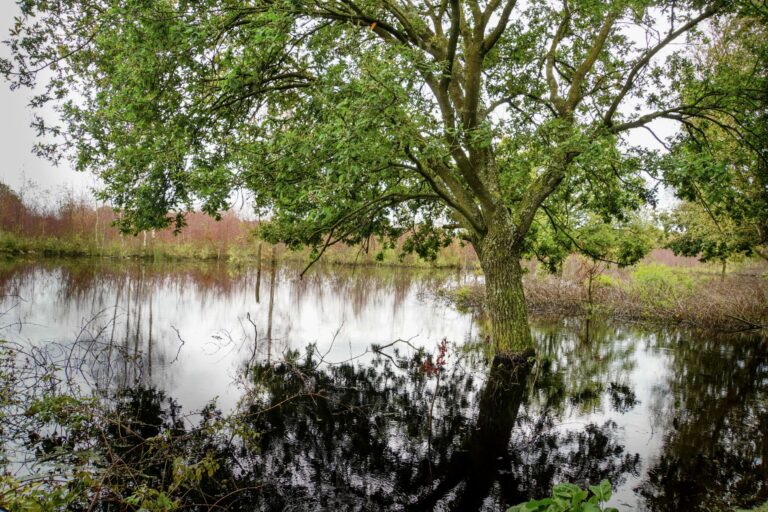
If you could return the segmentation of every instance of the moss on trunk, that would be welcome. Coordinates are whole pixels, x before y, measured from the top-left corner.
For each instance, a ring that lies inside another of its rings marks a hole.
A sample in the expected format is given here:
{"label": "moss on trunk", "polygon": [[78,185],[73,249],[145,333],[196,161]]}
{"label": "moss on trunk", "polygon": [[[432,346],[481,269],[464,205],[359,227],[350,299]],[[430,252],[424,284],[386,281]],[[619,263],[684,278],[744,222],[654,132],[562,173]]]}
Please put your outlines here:
{"label": "moss on trunk", "polygon": [[515,354],[523,354],[533,349],[533,342],[529,326],[522,280],[523,274],[520,262],[520,250],[515,241],[515,231],[511,224],[500,219],[476,247],[486,282],[486,301],[487,311],[491,324],[491,334],[494,345],[500,353]]}

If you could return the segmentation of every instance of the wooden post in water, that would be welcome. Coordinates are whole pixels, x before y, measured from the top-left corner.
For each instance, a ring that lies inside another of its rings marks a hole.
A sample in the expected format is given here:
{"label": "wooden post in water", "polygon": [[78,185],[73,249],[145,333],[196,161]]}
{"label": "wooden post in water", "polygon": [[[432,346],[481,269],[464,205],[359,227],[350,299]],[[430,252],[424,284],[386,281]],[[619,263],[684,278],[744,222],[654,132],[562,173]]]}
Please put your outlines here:
{"label": "wooden post in water", "polygon": [[276,284],[276,247],[272,246],[270,268],[270,291],[268,311],[267,341],[268,345],[267,362],[271,363],[272,335],[273,318],[274,308],[274,299]]}
{"label": "wooden post in water", "polygon": [[260,240],[257,247],[257,256],[256,254],[257,262],[256,285],[256,300],[257,304],[260,303],[260,291],[261,271],[262,259],[261,255],[262,251],[262,243]]}

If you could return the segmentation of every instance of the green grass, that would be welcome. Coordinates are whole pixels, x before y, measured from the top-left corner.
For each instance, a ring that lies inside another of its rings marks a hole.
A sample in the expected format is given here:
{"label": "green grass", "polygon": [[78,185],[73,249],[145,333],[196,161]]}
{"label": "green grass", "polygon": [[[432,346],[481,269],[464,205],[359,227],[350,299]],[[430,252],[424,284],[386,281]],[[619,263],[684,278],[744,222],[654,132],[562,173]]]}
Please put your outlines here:
{"label": "green grass", "polygon": [[[23,237],[13,234],[0,232],[0,254],[15,256],[54,257],[85,257],[165,259],[171,260],[192,259],[207,260],[218,259],[227,259],[231,253],[225,248],[212,245],[214,244],[185,242],[171,243],[159,242],[149,244],[145,247],[131,239],[111,241],[97,244],[93,239],[86,239],[77,235],[69,237]],[[244,258],[248,248],[242,248],[240,257]]]}

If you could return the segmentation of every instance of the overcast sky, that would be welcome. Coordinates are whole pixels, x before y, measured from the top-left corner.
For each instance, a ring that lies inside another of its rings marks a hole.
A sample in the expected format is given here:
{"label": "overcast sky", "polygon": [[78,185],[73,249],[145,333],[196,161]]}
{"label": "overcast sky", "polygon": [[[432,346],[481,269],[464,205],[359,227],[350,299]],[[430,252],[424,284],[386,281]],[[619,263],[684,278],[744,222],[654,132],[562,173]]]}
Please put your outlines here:
{"label": "overcast sky", "polygon": [[[28,106],[31,95],[29,90],[10,91],[8,82],[0,78],[0,156],[0,180],[15,189],[19,188],[24,180],[32,180],[44,188],[55,190],[65,185],[70,185],[77,190],[84,190],[96,183],[92,175],[76,172],[64,161],[57,168],[49,162],[32,154],[32,150],[36,140],[35,132],[30,126],[32,113]],[[14,19],[21,13],[14,0],[0,0],[0,40],[6,40]],[[0,55],[6,57],[10,54],[4,43],[0,48]]]}

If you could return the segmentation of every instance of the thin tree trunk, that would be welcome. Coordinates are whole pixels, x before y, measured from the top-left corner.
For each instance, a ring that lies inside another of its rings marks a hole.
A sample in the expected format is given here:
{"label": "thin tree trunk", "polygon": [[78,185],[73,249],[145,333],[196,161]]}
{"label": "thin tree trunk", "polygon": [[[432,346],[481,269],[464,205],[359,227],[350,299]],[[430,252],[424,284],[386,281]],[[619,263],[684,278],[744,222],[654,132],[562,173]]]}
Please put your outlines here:
{"label": "thin tree trunk", "polygon": [[270,290],[268,310],[267,341],[268,344],[267,349],[267,362],[271,362],[272,340],[272,331],[273,323],[274,305],[276,282],[276,269],[277,265],[276,258],[276,248],[273,246],[270,264]]}

